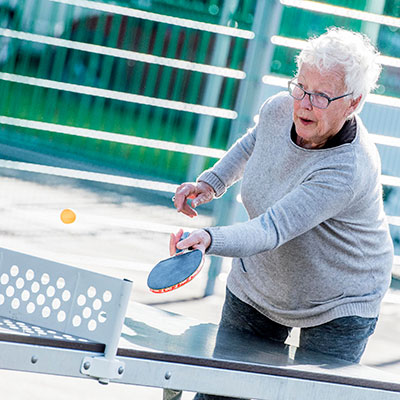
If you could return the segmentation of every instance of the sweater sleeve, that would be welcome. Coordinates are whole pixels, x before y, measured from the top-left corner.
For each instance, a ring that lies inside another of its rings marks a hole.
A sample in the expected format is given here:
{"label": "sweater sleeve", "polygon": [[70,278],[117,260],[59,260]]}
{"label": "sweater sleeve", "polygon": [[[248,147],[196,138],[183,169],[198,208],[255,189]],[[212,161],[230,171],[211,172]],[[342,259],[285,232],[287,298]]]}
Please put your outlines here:
{"label": "sweater sleeve", "polygon": [[350,183],[352,179],[352,170],[327,168],[313,173],[301,184],[270,207],[264,213],[249,221],[228,226],[207,228],[212,237],[212,245],[207,249],[207,254],[231,257],[247,257],[262,252],[274,249],[294,238],[312,229],[326,220],[335,216],[350,202],[354,195]]}
{"label": "sweater sleeve", "polygon": [[207,183],[212,186],[216,194],[216,198],[222,196],[230,186],[241,179],[247,161],[251,155],[255,144],[256,138],[257,125],[247,131],[248,132],[235,142],[225,155],[210,169],[205,171],[198,177],[197,181],[202,181]]}

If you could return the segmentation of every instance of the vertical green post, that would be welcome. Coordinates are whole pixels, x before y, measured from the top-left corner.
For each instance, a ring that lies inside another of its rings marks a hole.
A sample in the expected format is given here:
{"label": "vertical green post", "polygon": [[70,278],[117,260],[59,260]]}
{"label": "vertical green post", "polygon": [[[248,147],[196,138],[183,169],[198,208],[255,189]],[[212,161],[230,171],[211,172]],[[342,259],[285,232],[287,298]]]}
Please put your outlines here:
{"label": "vertical green post", "polygon": [[[209,75],[207,81],[205,92],[203,100],[203,104],[209,106],[216,107],[219,97],[223,80],[223,77],[215,75]],[[198,146],[208,146],[210,141],[211,132],[215,118],[210,116],[202,115],[199,119],[195,135],[194,144]],[[216,39],[215,45],[212,58],[211,65],[220,66],[226,66],[231,39],[229,36],[222,35],[218,35]],[[233,1],[225,1],[224,3],[220,21],[220,25],[226,26],[228,23],[231,16],[237,8],[239,2],[237,0]],[[204,157],[192,156],[191,162],[187,176],[187,180],[190,181],[194,179],[202,170],[204,166]]]}
{"label": "vertical green post", "polygon": [[[270,71],[270,63],[272,56],[272,45],[270,41],[271,36],[278,31],[280,23],[282,10],[282,6],[278,0],[258,0],[256,7],[255,16],[253,26],[253,31],[256,37],[249,44],[245,60],[244,69],[247,77],[241,82],[236,103],[235,109],[238,113],[238,118],[231,123],[231,128],[229,142],[229,146],[235,142],[237,138],[243,134],[252,123],[253,116],[257,113],[259,106],[259,101],[262,84],[262,76],[266,73]],[[237,185],[228,191],[221,200],[216,203],[215,210],[215,215],[217,215],[217,225],[227,225],[232,223],[238,211],[238,204],[236,198],[239,191]],[[213,257],[209,270],[207,283],[204,296],[213,294],[215,285],[215,281],[220,271],[222,258]]]}

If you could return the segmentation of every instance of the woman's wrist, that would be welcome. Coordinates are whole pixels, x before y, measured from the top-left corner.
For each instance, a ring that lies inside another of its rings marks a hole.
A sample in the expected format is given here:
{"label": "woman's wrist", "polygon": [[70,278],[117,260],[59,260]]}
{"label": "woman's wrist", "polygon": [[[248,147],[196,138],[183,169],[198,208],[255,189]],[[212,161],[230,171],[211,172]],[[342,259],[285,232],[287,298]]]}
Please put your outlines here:
{"label": "woman's wrist", "polygon": [[203,231],[204,231],[208,234],[209,238],[209,243],[205,250],[206,253],[211,246],[212,244],[212,235],[209,229],[208,228],[204,228]]}

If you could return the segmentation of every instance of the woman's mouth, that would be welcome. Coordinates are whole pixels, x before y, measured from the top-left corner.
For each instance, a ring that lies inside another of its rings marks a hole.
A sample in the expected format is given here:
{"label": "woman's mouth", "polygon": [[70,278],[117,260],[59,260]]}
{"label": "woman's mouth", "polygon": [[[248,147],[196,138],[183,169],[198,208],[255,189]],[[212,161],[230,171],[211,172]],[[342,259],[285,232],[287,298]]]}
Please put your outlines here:
{"label": "woman's mouth", "polygon": [[306,118],[299,117],[300,122],[304,125],[308,125],[313,123],[314,121],[311,120]]}

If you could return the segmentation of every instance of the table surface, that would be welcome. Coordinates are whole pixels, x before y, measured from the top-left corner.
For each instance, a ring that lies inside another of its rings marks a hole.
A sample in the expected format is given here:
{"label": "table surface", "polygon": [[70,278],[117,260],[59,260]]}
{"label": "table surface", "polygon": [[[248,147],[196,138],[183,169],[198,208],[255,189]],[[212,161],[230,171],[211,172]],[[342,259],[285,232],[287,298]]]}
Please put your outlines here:
{"label": "table surface", "polygon": [[[237,335],[230,332],[219,331],[215,324],[202,323],[197,320],[164,311],[135,302],[130,310],[122,331],[118,352],[119,356],[170,362],[175,363],[265,374],[371,388],[400,392],[399,377],[365,366],[354,364],[318,353],[305,351],[294,346],[282,345],[241,334]],[[104,348],[102,344],[90,342],[84,339],[0,317],[0,340],[38,345],[98,352],[102,352]]]}

